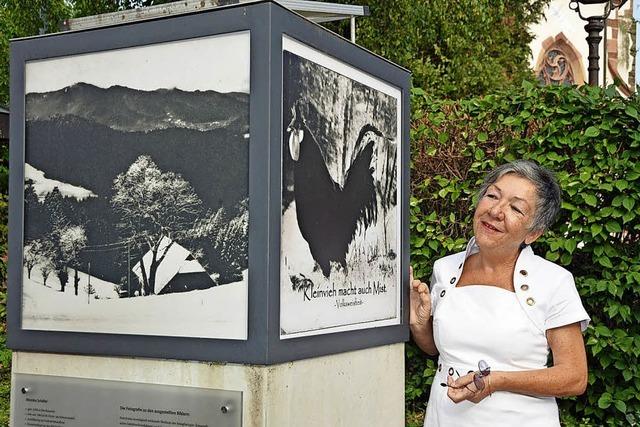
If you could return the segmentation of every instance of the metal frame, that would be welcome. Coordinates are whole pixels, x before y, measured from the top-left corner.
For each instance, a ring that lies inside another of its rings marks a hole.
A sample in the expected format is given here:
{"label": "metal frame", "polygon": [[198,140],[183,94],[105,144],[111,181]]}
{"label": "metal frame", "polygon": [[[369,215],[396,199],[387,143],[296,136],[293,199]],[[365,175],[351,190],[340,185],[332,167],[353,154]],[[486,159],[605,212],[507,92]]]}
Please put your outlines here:
{"label": "metal frame", "polygon": [[[409,204],[409,72],[365,50],[338,38],[328,31],[320,31],[318,26],[309,26],[305,20],[280,7],[273,7],[271,18],[271,38],[272,60],[270,64],[271,82],[270,109],[273,119],[271,130],[270,175],[278,180],[270,188],[270,200],[281,202],[281,188],[280,183],[282,156],[282,36],[286,35],[296,40],[399,88],[402,94],[401,164],[400,199],[402,228],[401,243],[401,283],[408,284],[409,256],[408,208]],[[308,337],[280,340],[279,328],[269,329],[269,362],[274,363],[291,360],[291,354],[296,354],[296,359],[310,357],[342,351],[359,349],[405,341],[409,339],[408,322],[408,285],[401,289],[401,313],[402,324]],[[271,202],[270,215],[271,238],[269,244],[270,253],[280,253],[281,224],[280,219],[281,203]],[[269,291],[269,305],[274,308],[269,312],[269,323],[279,325],[280,299],[279,291]],[[279,264],[270,269],[269,283],[273,286],[280,287],[280,269]]]}
{"label": "metal frame", "polygon": [[[401,325],[290,339],[281,342],[279,336],[280,257],[268,255],[280,253],[282,56],[281,42],[283,33],[402,89],[402,145],[401,150],[402,182],[400,202],[402,226],[401,283],[408,284],[409,256],[408,213],[409,183],[409,72],[353,44],[271,1],[265,0],[248,5],[238,4],[210,11],[102,28],[11,41],[11,119],[9,243],[10,259],[16,261],[9,263],[8,346],[14,350],[118,356],[132,356],[260,364],[269,364],[406,341],[408,337],[408,286],[401,287]],[[21,326],[24,181],[25,65],[26,61],[152,44],[247,30],[251,33],[249,187],[249,257],[248,336],[246,341],[136,335],[23,330]]]}

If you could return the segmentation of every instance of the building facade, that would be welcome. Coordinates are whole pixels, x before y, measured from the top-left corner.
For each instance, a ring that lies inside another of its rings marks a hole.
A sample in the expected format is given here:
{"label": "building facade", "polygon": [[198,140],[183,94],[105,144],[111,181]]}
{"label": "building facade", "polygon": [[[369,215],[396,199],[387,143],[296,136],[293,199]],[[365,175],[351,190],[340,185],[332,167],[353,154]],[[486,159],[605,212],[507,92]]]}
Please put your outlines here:
{"label": "building facade", "polygon": [[[530,29],[535,36],[530,45],[532,53],[531,66],[539,80],[547,84],[585,84],[588,80],[588,45],[586,39],[587,34],[584,28],[586,22],[581,19],[576,11],[570,9],[568,0],[552,0],[547,8],[544,18]],[[623,95],[628,96],[633,93],[638,82],[636,70],[637,46],[636,42],[637,24],[633,17],[639,0],[629,0],[621,8],[614,10],[606,21],[605,28],[601,34],[603,38],[600,44],[600,66],[599,82],[606,85],[615,84]]]}

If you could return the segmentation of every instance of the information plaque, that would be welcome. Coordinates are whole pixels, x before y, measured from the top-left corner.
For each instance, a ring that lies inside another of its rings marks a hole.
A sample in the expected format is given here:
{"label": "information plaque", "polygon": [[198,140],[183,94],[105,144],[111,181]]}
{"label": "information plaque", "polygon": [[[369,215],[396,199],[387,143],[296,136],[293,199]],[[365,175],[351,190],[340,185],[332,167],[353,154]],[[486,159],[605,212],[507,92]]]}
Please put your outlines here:
{"label": "information plaque", "polygon": [[242,420],[242,392],[234,391],[116,381],[25,374],[15,374],[12,393],[12,417],[14,427],[105,427],[124,426],[147,427],[240,427]]}

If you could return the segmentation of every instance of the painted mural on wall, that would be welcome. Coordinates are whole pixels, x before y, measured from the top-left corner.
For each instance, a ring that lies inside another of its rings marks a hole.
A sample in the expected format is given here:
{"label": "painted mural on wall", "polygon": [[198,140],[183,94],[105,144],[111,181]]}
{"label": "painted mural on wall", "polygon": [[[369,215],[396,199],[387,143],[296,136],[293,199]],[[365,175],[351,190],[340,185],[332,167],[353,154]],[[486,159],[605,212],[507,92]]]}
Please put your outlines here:
{"label": "painted mural on wall", "polygon": [[30,62],[26,64],[25,211],[22,325],[23,329],[126,334],[241,339],[247,338],[249,94],[249,32],[239,33]]}
{"label": "painted mural on wall", "polygon": [[362,72],[286,37],[283,41],[283,133],[281,275],[281,307],[280,318],[281,338],[287,338],[394,324],[399,323],[399,222],[398,195],[400,91]]}

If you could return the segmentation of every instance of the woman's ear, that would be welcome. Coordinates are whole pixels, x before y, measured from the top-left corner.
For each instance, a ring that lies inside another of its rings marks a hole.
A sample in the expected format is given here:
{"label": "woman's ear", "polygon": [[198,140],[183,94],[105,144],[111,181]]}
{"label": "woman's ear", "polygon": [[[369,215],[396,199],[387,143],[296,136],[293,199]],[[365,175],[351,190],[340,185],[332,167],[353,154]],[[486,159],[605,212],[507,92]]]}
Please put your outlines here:
{"label": "woman's ear", "polygon": [[529,245],[534,242],[542,235],[544,231],[542,230],[531,230],[525,237],[524,243],[528,245]]}

